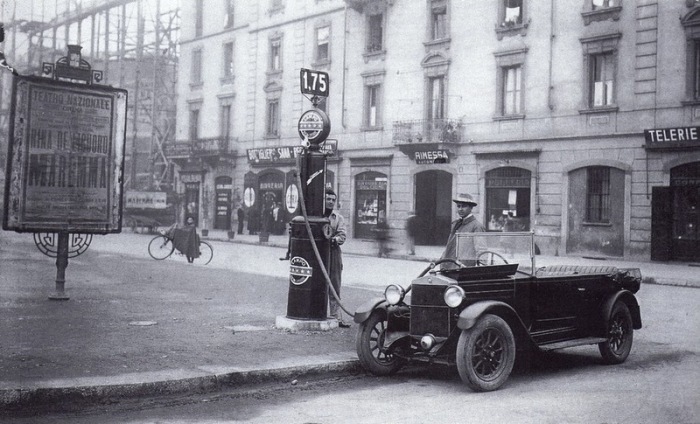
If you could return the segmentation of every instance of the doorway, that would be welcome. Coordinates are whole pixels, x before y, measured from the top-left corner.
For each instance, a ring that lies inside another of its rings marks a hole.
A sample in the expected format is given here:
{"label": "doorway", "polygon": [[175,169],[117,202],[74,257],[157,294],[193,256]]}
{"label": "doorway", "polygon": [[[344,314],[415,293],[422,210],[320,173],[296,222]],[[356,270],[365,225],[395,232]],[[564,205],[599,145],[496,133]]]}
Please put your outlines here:
{"label": "doorway", "polygon": [[445,245],[449,236],[452,213],[452,174],[446,171],[430,170],[417,173],[415,177],[415,207],[416,217],[420,230],[417,235],[415,241],[417,245]]}

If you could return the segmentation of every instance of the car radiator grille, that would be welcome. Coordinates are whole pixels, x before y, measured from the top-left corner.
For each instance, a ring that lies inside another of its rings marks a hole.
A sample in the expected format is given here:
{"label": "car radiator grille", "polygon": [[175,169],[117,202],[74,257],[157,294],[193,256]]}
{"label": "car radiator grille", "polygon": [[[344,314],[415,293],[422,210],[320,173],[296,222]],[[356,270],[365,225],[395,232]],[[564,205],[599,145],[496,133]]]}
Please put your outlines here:
{"label": "car radiator grille", "polygon": [[428,285],[414,284],[411,295],[411,320],[410,331],[412,335],[420,336],[430,333],[437,337],[448,337],[451,331],[450,310],[444,303],[443,294],[445,287],[444,285]]}
{"label": "car radiator grille", "polygon": [[433,307],[411,306],[411,319],[410,332],[412,335],[421,336],[430,333],[437,337],[448,337],[451,331],[450,316],[449,307]]}

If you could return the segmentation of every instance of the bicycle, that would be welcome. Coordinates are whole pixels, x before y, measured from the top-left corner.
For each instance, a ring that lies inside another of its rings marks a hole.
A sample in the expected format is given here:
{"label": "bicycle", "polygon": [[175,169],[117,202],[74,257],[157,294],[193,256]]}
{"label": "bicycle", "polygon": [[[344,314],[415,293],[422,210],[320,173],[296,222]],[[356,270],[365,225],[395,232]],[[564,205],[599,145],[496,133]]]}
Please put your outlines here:
{"label": "bicycle", "polygon": [[[149,242],[148,249],[149,255],[156,260],[163,260],[171,256],[175,250],[175,246],[173,242],[173,231],[161,231],[161,234],[156,236]],[[205,265],[209,264],[213,257],[213,248],[209,243],[200,239],[198,244],[200,255],[193,258],[193,262]],[[183,254],[182,252],[178,251],[178,254]]]}

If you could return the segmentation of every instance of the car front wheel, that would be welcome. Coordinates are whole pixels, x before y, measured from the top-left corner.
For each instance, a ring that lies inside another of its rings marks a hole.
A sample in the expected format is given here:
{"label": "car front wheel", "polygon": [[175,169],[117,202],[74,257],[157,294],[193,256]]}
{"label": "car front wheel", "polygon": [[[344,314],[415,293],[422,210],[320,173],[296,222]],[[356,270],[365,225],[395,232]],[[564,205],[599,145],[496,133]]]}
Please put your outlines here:
{"label": "car front wheel", "polygon": [[482,317],[472,328],[463,330],[459,338],[456,354],[456,362],[459,374],[463,382],[467,384],[472,390],[481,392],[497,390],[506,382],[514,366],[516,351],[515,338],[508,324],[500,317],[488,314]]}
{"label": "car front wheel", "polygon": [[383,347],[384,343],[387,325],[387,321],[380,312],[374,311],[366,321],[360,324],[356,339],[356,348],[359,360],[363,367],[373,374],[381,376],[391,375],[397,371],[405,364],[405,360],[397,357]]}
{"label": "car front wheel", "polygon": [[607,340],[599,344],[599,350],[606,364],[618,364],[624,362],[627,358],[631,350],[633,341],[633,326],[631,314],[625,302],[617,301],[613,307],[609,318],[606,336]]}

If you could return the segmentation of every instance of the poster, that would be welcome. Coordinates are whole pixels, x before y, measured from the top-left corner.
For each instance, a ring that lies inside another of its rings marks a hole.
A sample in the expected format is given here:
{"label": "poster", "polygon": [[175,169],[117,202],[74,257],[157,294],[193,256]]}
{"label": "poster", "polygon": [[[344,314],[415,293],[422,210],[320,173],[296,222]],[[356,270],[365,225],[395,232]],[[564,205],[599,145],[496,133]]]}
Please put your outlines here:
{"label": "poster", "polygon": [[14,84],[9,153],[5,197],[6,212],[2,228],[20,231],[58,231],[107,233],[121,231],[122,180],[126,115],[126,91],[107,87],[69,83],[34,77],[17,77]]}

